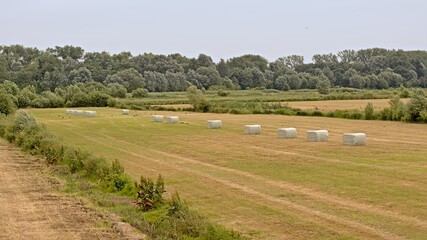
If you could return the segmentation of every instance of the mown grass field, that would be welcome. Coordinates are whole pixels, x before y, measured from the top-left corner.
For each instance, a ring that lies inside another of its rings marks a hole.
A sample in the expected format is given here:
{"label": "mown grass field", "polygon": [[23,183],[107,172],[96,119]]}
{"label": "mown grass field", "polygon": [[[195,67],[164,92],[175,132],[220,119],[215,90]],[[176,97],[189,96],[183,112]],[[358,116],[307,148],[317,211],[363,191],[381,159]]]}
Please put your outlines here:
{"label": "mown grass field", "polygon": [[[176,190],[190,205],[213,220],[255,238],[280,239],[296,238],[337,239],[427,239],[427,125],[384,121],[370,121],[307,117],[268,115],[241,115],[177,112],[131,111],[130,115],[121,115],[120,109],[102,108],[87,108],[97,111],[97,117],[65,116],[65,109],[38,109],[28,110],[66,143],[79,146],[111,160],[118,159],[122,162],[127,172],[137,179],[142,174],[154,177],[161,173],[165,178],[169,195]],[[346,132],[365,132],[367,136],[367,146],[342,146],[342,135]],[[305,132],[312,129],[329,129],[329,142],[315,143],[306,143]],[[183,124],[151,123],[151,114],[178,115]],[[296,140],[277,139],[278,127],[296,127],[299,135]],[[262,124],[262,135],[252,136],[243,134],[245,124]],[[222,119],[223,129],[207,129],[206,124],[207,119]]]}

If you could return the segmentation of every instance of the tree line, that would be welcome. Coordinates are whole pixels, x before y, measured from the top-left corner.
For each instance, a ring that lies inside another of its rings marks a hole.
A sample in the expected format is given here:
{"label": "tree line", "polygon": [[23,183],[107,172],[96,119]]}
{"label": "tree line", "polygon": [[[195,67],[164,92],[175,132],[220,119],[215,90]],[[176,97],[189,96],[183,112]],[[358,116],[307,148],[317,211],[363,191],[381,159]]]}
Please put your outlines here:
{"label": "tree line", "polygon": [[271,62],[259,55],[245,55],[224,60],[215,63],[209,55],[201,54],[196,58],[188,58],[177,53],[168,55],[157,55],[150,53],[141,54],[134,56],[129,52],[123,52],[111,55],[107,52],[86,52],[81,47],[68,46],[49,48],[45,50],[19,45],[0,46],[0,83],[7,81],[14,83],[22,89],[31,85],[36,93],[41,93],[47,91],[54,92],[57,88],[64,89],[71,85],[91,83],[98,83],[110,89],[114,88],[121,94],[129,93],[142,87],[150,92],[184,91],[190,86],[195,86],[199,89],[242,89],[261,88],[282,90],[297,89],[314,89],[318,88],[321,93],[328,94],[328,88],[336,86],[357,88],[382,89],[393,88],[401,86],[410,87],[427,87],[427,51],[414,51],[392,50],[377,48],[358,50],[344,50],[334,54],[317,54],[313,56],[312,63],[304,63],[304,57],[295,55],[283,57]]}

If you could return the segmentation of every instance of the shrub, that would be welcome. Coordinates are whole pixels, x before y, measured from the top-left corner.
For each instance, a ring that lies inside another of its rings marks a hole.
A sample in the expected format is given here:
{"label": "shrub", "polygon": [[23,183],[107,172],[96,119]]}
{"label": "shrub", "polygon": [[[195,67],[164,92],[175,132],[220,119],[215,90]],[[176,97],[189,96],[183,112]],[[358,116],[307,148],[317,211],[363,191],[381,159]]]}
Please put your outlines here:
{"label": "shrub", "polygon": [[140,88],[138,88],[132,91],[132,97],[135,98],[146,98],[150,95],[149,94],[147,89]]}
{"label": "shrub", "polygon": [[9,94],[7,94],[4,90],[0,90],[0,114],[3,114],[8,115],[16,111],[16,107],[11,98]]}
{"label": "shrub", "polygon": [[111,97],[108,95],[104,93],[98,91],[94,91],[88,95],[88,101],[89,101],[87,106],[99,107],[103,107],[107,106],[108,102],[108,101]]}
{"label": "shrub", "polygon": [[374,107],[372,103],[370,102],[368,102],[366,106],[364,111],[365,113],[365,118],[366,120],[370,120],[374,119]]}
{"label": "shrub", "polygon": [[117,100],[113,98],[109,98],[107,102],[107,105],[110,107],[116,107],[117,103]]}
{"label": "shrub", "polygon": [[195,86],[190,86],[187,90],[187,95],[189,99],[190,105],[191,103],[196,111],[207,112],[209,111],[210,105],[203,95],[202,91],[198,90]]}
{"label": "shrub", "polygon": [[417,89],[411,98],[407,105],[406,113],[408,117],[408,120],[413,121],[421,121],[422,119],[421,112],[427,110],[427,101],[425,96],[425,92],[421,89]]}
{"label": "shrub", "polygon": [[82,107],[89,106],[90,104],[89,96],[85,93],[81,92],[79,92],[74,95],[73,95],[72,99],[70,103],[70,106],[75,107]]}
{"label": "shrub", "polygon": [[137,191],[137,196],[135,204],[139,207],[144,211],[154,208],[158,207],[159,205],[163,203],[163,193],[165,192],[163,176],[159,175],[156,182],[152,179],[147,177],[141,176],[139,183],[135,183],[135,187]]}
{"label": "shrub", "polygon": [[217,94],[218,96],[225,97],[230,95],[230,92],[228,91],[222,90],[224,89],[219,89],[217,92]]}

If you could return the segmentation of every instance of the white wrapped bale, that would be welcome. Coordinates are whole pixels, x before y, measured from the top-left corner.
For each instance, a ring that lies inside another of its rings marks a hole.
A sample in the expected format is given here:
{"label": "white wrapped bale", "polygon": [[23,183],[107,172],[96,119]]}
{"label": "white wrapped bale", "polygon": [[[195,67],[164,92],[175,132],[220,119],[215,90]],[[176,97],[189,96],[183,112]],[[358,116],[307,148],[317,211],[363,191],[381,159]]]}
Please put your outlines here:
{"label": "white wrapped bale", "polygon": [[90,117],[96,117],[96,111],[83,111],[83,116]]}
{"label": "white wrapped bale", "polygon": [[278,138],[287,138],[285,139],[296,138],[297,136],[297,132],[296,128],[278,128]]}
{"label": "white wrapped bale", "polygon": [[257,135],[261,134],[261,126],[259,125],[245,125],[245,134],[248,135]]}
{"label": "white wrapped bale", "polygon": [[69,110],[69,114],[72,115],[76,115],[76,110]]}
{"label": "white wrapped bale", "polygon": [[307,131],[307,141],[312,142],[317,142],[328,141],[328,131],[326,130],[314,130],[310,131]]}
{"label": "white wrapped bale", "polygon": [[222,121],[220,120],[209,120],[208,119],[207,124],[208,129],[215,129],[222,128]]}
{"label": "white wrapped bale", "polygon": [[66,113],[67,115],[71,114],[71,110],[70,109],[66,109]]}
{"label": "white wrapped bale", "polygon": [[74,114],[77,115],[83,115],[84,111],[83,113],[83,110],[75,110]]}
{"label": "white wrapped bale", "polygon": [[123,115],[128,115],[129,114],[129,110],[127,109],[122,109],[121,111]]}
{"label": "white wrapped bale", "polygon": [[174,124],[179,123],[179,117],[177,116],[170,116],[166,117],[166,123],[169,124]]}
{"label": "white wrapped bale", "polygon": [[361,145],[366,145],[366,134],[364,133],[344,133],[343,136],[343,144],[346,145],[352,146]]}
{"label": "white wrapped bale", "polygon": [[152,115],[152,122],[163,122],[163,115]]}

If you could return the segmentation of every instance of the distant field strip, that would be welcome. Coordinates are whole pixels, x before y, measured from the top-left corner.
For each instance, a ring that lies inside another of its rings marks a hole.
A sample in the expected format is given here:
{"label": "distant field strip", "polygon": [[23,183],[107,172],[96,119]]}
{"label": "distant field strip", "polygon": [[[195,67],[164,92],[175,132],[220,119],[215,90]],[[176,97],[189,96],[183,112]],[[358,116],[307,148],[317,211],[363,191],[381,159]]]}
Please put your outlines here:
{"label": "distant field strip", "polygon": [[[389,105],[389,99],[367,99],[365,100],[339,100],[317,101],[303,101],[285,102],[281,102],[282,104],[286,104],[290,107],[294,108],[298,108],[304,110],[313,109],[317,109],[321,111],[326,111],[324,112],[339,110],[364,110],[364,109],[369,101],[373,104],[375,110],[378,111],[390,106]],[[410,99],[402,99],[402,102],[406,103]]]}
{"label": "distant field strip", "polygon": [[[427,125],[390,122],[265,115],[244,115],[156,112],[156,114],[175,115],[188,124],[151,123],[150,115],[155,112],[134,112],[135,116],[121,116],[120,110],[99,108],[96,118],[69,117],[62,114],[63,110],[32,110],[38,120],[45,123],[49,129],[68,143],[83,147],[109,159],[118,159],[124,164],[126,171],[138,179],[141,174],[155,176],[159,173],[165,176],[169,194],[176,190],[190,202],[191,206],[208,215],[213,219],[255,238],[281,239],[286,238],[343,238],[354,237],[376,239],[423,239],[427,237],[427,158],[427,143],[427,133]],[[368,145],[360,147],[342,146],[342,132],[367,132]],[[311,129],[330,129],[330,141],[323,143],[308,143],[305,139],[305,131]],[[299,135],[297,139],[277,139],[278,127],[297,127]],[[258,136],[243,135],[244,124],[262,124],[262,134]],[[207,119],[222,119],[223,129],[207,129],[206,124]]]}

